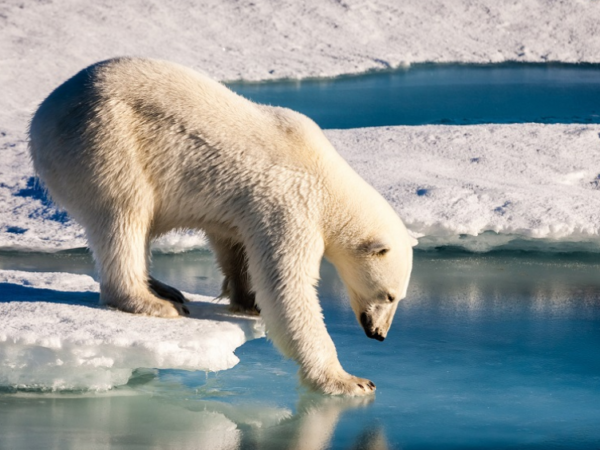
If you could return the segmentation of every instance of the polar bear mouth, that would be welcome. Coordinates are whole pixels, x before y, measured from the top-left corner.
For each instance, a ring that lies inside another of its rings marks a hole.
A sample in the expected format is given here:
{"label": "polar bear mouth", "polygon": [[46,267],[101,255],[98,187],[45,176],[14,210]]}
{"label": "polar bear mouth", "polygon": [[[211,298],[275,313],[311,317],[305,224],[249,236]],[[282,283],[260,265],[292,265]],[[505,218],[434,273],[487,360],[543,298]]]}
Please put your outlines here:
{"label": "polar bear mouth", "polygon": [[385,336],[380,333],[380,331],[373,326],[373,322],[371,317],[367,315],[364,311],[360,316],[360,322],[367,336],[368,337],[380,341],[384,341]]}

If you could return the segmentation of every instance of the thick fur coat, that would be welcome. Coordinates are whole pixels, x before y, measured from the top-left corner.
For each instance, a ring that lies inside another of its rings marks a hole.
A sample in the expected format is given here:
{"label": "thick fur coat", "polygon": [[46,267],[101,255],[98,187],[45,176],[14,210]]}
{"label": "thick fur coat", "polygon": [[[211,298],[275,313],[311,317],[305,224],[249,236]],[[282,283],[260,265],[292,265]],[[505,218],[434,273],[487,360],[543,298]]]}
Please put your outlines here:
{"label": "thick fur coat", "polygon": [[205,230],[225,276],[223,294],[230,297],[232,309],[261,313],[271,340],[286,355],[299,362],[301,379],[312,388],[330,394],[366,395],[375,389],[373,382],[346,374],[338,360],[335,347],[326,330],[315,288],[323,255],[334,264],[347,287],[353,310],[368,336],[383,341],[399,301],[405,296],[412,265],[411,239],[400,219],[386,201],[345,163],[312,120],[291,110],[255,104],[237,95],[219,83],[183,66],[161,61],[123,57],[89,66],[56,89],[41,105],[30,123],[30,147],[34,166],[55,201],[64,207],[85,229],[100,272],[102,302],[126,312],[174,318],[187,312],[182,294],[148,275],[150,240],[170,230],[180,228]]}

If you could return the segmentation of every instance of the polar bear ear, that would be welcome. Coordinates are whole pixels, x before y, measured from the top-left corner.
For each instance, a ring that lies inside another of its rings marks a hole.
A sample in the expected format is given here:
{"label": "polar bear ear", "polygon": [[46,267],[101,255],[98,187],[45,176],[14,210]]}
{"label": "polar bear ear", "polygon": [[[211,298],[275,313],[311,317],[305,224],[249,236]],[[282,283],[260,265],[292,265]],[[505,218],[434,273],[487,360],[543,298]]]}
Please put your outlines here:
{"label": "polar bear ear", "polygon": [[418,241],[416,233],[413,232],[409,230],[406,231],[408,231],[408,235],[409,241],[412,247],[413,247],[417,246],[419,242]]}
{"label": "polar bear ear", "polygon": [[385,255],[390,249],[390,246],[383,241],[379,240],[375,240],[364,243],[361,249],[363,252],[370,255],[381,256]]}

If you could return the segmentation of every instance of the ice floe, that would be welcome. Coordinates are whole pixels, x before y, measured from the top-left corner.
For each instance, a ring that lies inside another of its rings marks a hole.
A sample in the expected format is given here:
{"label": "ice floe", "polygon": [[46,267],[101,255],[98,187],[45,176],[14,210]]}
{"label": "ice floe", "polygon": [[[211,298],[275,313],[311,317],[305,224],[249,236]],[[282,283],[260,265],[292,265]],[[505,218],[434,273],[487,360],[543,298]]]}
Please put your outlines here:
{"label": "ice floe", "polygon": [[[485,0],[458,0],[454,2],[408,0],[400,3],[391,0],[319,2],[274,1],[230,2],[179,0],[161,6],[136,0],[127,3],[104,0],[84,5],[74,0],[54,2],[6,2],[0,6],[0,84],[4,89],[0,102],[0,249],[53,251],[86,246],[84,232],[63,212],[55,209],[34,177],[25,145],[27,123],[37,105],[60,83],[90,63],[120,55],[135,55],[169,59],[196,68],[222,80],[264,80],[280,78],[326,77],[424,62],[498,63],[503,61],[600,63],[600,11],[595,2],[554,2],[550,0],[526,0],[508,4]],[[593,242],[597,233],[594,191],[598,184],[596,127],[575,126],[547,128],[531,125],[516,127],[458,128],[374,129],[329,133],[352,164],[390,200],[421,240],[421,247],[454,244],[481,251],[509,243],[518,247],[524,242]],[[165,253],[205,247],[203,235],[187,231],[168,234],[155,243],[154,249]],[[485,232],[485,240],[468,238]],[[573,159],[571,147],[581,160]],[[544,157],[547,148],[553,157]]]}
{"label": "ice floe", "polygon": [[190,318],[164,319],[133,315],[98,306],[98,284],[90,276],[60,273],[40,273],[0,270],[0,386],[33,389],[74,389],[104,390],[127,383],[135,368],[165,368],[204,371],[221,371],[232,367],[239,362],[233,351],[247,340],[264,336],[262,321],[256,318],[232,315],[227,312],[226,305],[215,303],[214,299],[197,295],[185,294],[189,299]]}

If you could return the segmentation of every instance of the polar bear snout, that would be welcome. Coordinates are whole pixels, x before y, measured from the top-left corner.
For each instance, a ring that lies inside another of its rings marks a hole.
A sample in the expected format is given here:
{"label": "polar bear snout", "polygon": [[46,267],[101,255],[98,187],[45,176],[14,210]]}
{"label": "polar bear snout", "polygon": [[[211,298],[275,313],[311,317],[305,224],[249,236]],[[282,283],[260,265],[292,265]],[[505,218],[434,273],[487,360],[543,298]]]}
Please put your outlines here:
{"label": "polar bear snout", "polygon": [[383,341],[387,334],[387,330],[384,331],[379,328],[374,326],[372,317],[365,312],[360,314],[360,322],[366,334],[370,338],[375,339],[379,341]]}
{"label": "polar bear snout", "polygon": [[367,336],[370,338],[382,341],[386,338],[392,323],[394,315],[398,305],[398,301],[391,303],[386,300],[385,302],[381,301],[381,296],[370,302],[362,302],[368,304],[357,310],[357,317]]}

